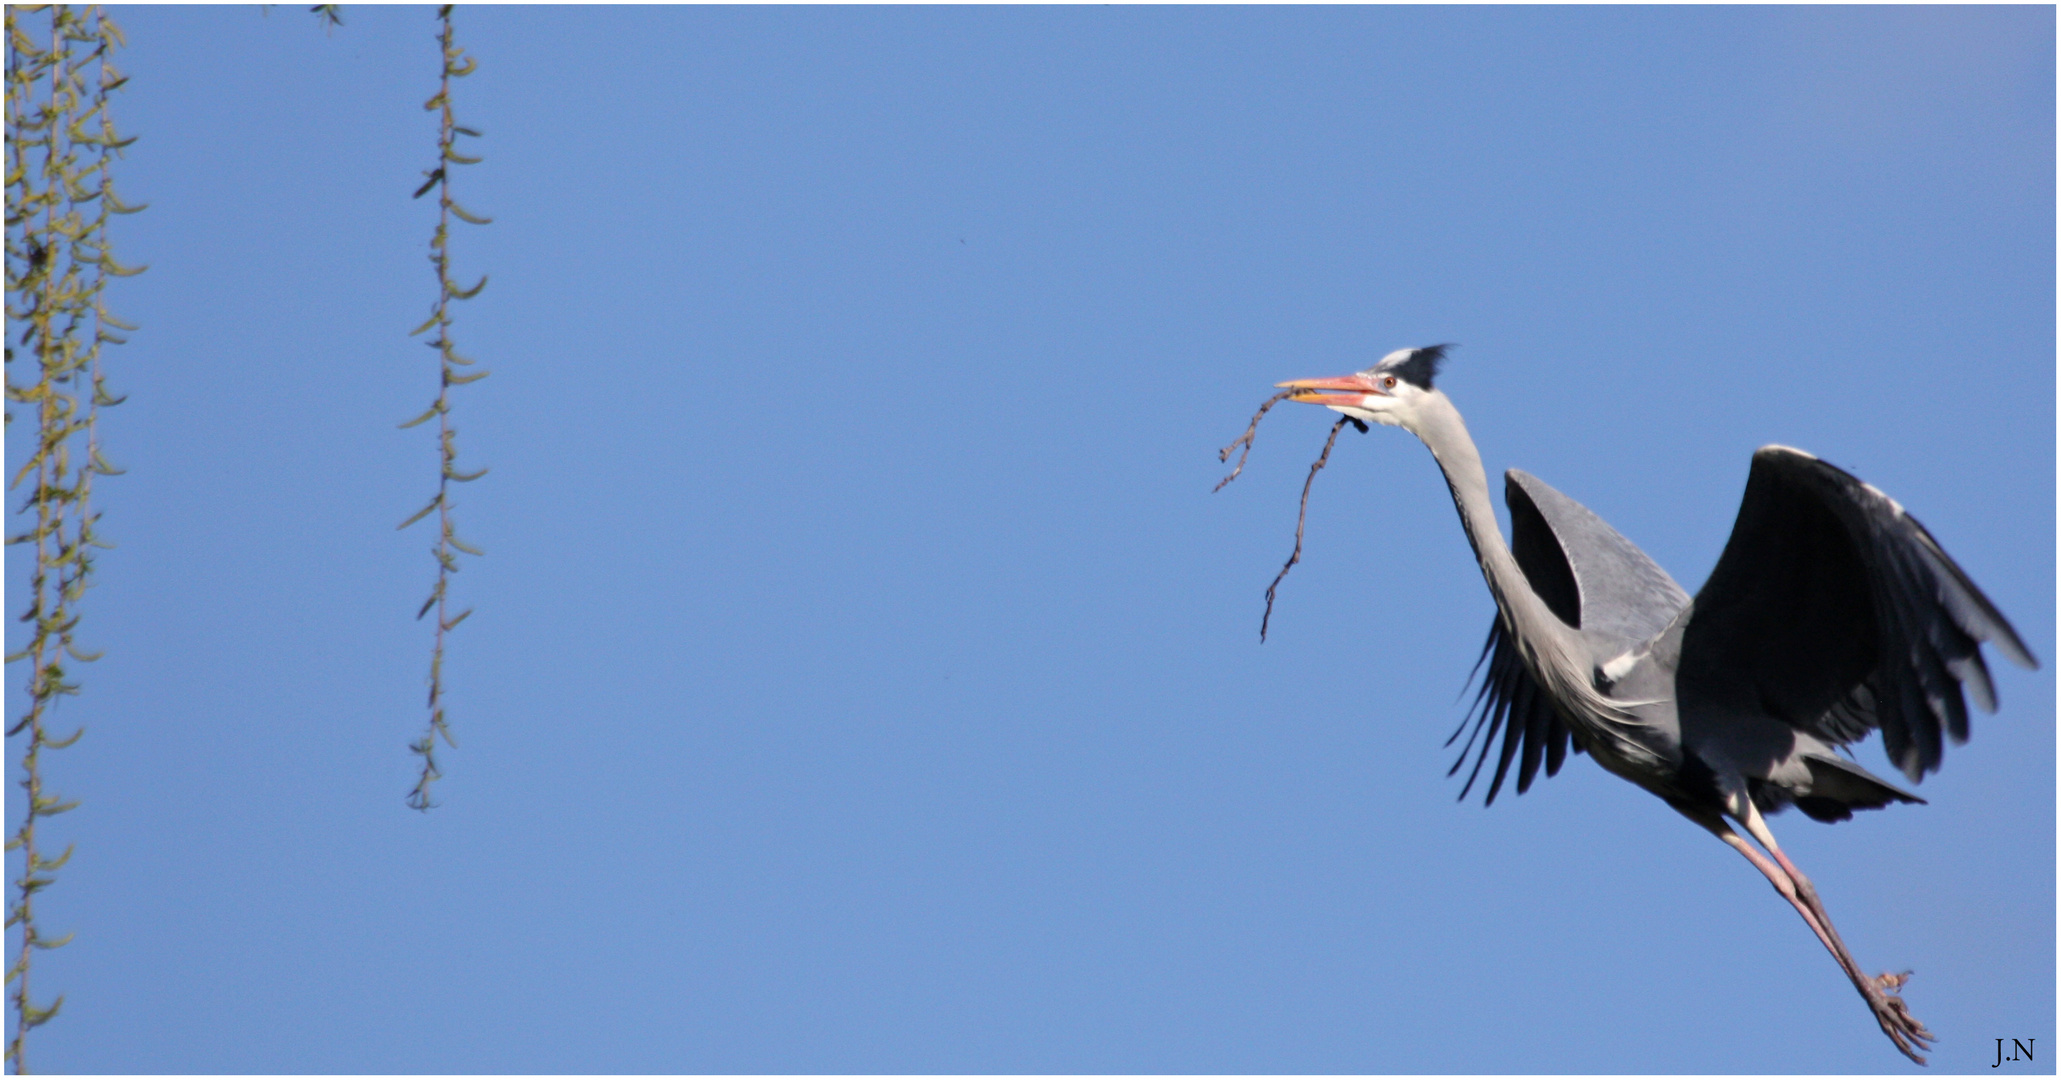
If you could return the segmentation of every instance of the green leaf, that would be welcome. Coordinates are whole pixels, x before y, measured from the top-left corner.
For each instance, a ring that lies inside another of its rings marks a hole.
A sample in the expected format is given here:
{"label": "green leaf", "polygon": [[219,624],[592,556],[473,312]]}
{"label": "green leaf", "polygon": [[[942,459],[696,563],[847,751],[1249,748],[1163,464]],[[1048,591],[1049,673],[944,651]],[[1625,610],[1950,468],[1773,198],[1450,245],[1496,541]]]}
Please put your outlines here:
{"label": "green leaf", "polygon": [[472,214],[466,210],[454,200],[446,199],[446,204],[451,211],[462,220],[477,225],[486,225],[492,222],[492,218],[482,218]]}
{"label": "green leaf", "polygon": [[412,198],[419,198],[431,190],[440,181],[445,177],[443,167],[439,167],[424,174],[429,178],[413,194]]}
{"label": "green leaf", "polygon": [[446,160],[454,164],[467,165],[483,162],[483,157],[470,157],[458,154],[455,150],[446,148],[443,155]]}
{"label": "green leaf", "polygon": [[20,1019],[24,1027],[32,1029],[41,1025],[56,1016],[61,1008],[65,998],[61,994],[48,1009],[39,1009],[29,1006],[23,1007]]}
{"label": "green leaf", "polygon": [[416,336],[436,326],[442,318],[442,311],[432,312],[428,320],[416,328],[410,331],[407,336]]}
{"label": "green leaf", "polygon": [[483,275],[476,285],[469,289],[452,289],[450,293],[453,299],[468,300],[477,295],[484,288],[489,276]]}
{"label": "green leaf", "polygon": [[454,629],[473,613],[473,609],[469,608],[442,625],[442,630],[449,631]]}
{"label": "green leaf", "polygon": [[407,429],[425,422],[438,414],[444,408],[441,400],[432,405],[425,413],[411,420],[398,425],[398,429]]}
{"label": "green leaf", "polygon": [[445,381],[447,385],[460,385],[480,380],[492,373],[488,369],[464,375],[452,374],[446,376]]}
{"label": "green leaf", "polygon": [[484,476],[490,471],[489,467],[484,467],[468,475],[451,469],[445,469],[444,475],[450,479],[459,482],[471,482]]}
{"label": "green leaf", "polygon": [[476,137],[483,137],[483,133],[468,126],[454,125],[452,130],[455,134]]}
{"label": "green leaf", "polygon": [[30,942],[34,947],[47,950],[60,948],[69,943],[76,934],[68,933],[57,939],[45,939],[39,934],[32,938]]}
{"label": "green leaf", "polygon": [[449,541],[452,546],[468,554],[478,557],[483,557],[486,552],[459,539],[455,534],[447,533],[445,538]]}
{"label": "green leaf", "polygon": [[440,506],[444,496],[440,494],[432,499],[427,505],[397,527],[397,531],[405,529],[421,519]]}

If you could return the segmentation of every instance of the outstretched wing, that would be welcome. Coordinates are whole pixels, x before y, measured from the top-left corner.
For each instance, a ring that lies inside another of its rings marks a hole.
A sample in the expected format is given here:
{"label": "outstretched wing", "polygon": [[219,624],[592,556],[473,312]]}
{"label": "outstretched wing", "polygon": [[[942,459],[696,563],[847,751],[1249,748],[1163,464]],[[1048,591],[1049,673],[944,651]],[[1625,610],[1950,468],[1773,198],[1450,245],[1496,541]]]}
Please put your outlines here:
{"label": "outstretched wing", "polygon": [[[1611,654],[1649,641],[1662,632],[1691,599],[1684,589],[1637,547],[1590,510],[1527,473],[1513,469],[1506,474],[1506,497],[1513,525],[1513,552],[1536,590],[1538,576],[1526,559],[1543,563],[1557,556],[1574,578],[1578,600],[1578,619],[1562,618]],[[1530,548],[1551,544],[1551,551],[1532,553]]]}
{"label": "outstretched wing", "polygon": [[1995,711],[1995,690],[1978,646],[1988,640],[2020,666],[2038,666],[2012,627],[1920,523],[1884,493],[1807,453],[1770,445],[1755,453],[1737,521],[1719,562],[1697,597],[1683,640],[1676,687],[1680,701],[1700,703],[1699,715],[1768,715],[1834,743],[1849,743],[1880,727],[1889,758],[1914,782],[1940,765],[1943,733],[1959,744],[1969,736],[1964,685],[1985,711]]}
{"label": "outstretched wing", "polygon": [[[1676,582],[1634,545],[1588,509],[1527,473],[1514,469],[1506,473],[1506,502],[1511,513],[1511,550],[1533,590],[1557,617],[1595,642],[1600,652],[1614,653],[1645,642],[1661,632],[1690,599]],[[1473,706],[1447,745],[1472,723],[1474,729],[1449,775],[1463,766],[1477,738],[1487,733],[1460,798],[1464,799],[1481,770],[1499,731],[1504,735],[1498,763],[1485,801],[1491,805],[1514,759],[1519,763],[1517,790],[1521,794],[1529,788],[1543,759],[1548,777],[1558,773],[1570,741],[1568,727],[1533,680],[1499,615],[1493,623],[1474,673],[1489,665]]]}

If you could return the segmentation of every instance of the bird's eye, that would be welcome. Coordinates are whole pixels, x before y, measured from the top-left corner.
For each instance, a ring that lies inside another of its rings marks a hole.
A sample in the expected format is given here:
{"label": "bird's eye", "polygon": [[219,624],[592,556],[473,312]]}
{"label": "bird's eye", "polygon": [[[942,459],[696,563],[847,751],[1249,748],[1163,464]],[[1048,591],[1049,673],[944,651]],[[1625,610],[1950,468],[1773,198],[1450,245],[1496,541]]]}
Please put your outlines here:
{"label": "bird's eye", "polygon": [[1396,377],[1392,375],[1388,375],[1383,378],[1382,383],[1383,388],[1391,390],[1394,389],[1398,381]]}

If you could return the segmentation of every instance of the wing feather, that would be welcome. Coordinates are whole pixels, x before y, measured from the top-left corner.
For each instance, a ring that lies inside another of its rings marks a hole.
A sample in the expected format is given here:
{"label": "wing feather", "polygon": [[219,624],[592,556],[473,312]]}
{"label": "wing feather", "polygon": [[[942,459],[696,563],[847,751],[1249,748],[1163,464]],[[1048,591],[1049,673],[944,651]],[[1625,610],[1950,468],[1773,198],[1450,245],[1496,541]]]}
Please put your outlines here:
{"label": "wing feather", "polygon": [[[1554,615],[1611,653],[1642,642],[1661,632],[1688,602],[1688,595],[1638,548],[1583,506],[1525,472],[1511,469],[1506,475],[1505,497],[1511,520],[1510,548],[1529,585]],[[1483,768],[1500,732],[1503,740],[1485,802],[1492,805],[1515,761],[1517,793],[1527,792],[1543,763],[1546,776],[1558,775],[1570,747],[1578,754],[1582,748],[1547,695],[1536,685],[1500,615],[1495,617],[1470,680],[1487,668],[1474,702],[1446,746],[1472,725],[1468,738],[1448,775],[1455,775],[1473,752],[1477,759],[1460,796],[1464,800]]]}
{"label": "wing feather", "polygon": [[[1539,689],[1499,618],[1494,620],[1482,653],[1487,662],[1480,689],[1460,729],[1473,728],[1447,776],[1456,775],[1472,753],[1475,757],[1473,769],[1458,798],[1464,801],[1485,765],[1500,731],[1504,737],[1485,803],[1491,806],[1507,775],[1513,757],[1519,760],[1517,791],[1523,794],[1534,780],[1543,756],[1547,776],[1557,775],[1570,743],[1570,731],[1547,696]],[[1447,745],[1460,735],[1457,729]]]}
{"label": "wing feather", "polygon": [[1720,706],[1706,716],[1758,711],[1836,744],[1852,743],[1879,729],[1889,758],[1914,782],[1939,767],[1947,740],[1962,743],[1970,733],[1964,688],[1972,690],[1983,711],[1995,711],[1995,689],[1979,647],[1986,641],[2022,667],[2038,665],[2012,627],[1924,527],[1892,499],[1849,474],[1801,451],[1771,445],[1755,453],[1736,525],[1716,568],[1698,595],[1684,636],[1676,689],[1682,701]]}

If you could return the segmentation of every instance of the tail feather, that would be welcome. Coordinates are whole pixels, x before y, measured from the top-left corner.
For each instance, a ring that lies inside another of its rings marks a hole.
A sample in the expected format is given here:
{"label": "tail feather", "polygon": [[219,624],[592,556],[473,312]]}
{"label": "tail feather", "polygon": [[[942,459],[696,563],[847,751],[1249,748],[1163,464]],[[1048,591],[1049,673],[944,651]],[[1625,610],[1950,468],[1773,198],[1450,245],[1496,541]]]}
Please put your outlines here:
{"label": "tail feather", "polygon": [[1855,763],[1835,756],[1806,754],[1802,757],[1811,772],[1812,782],[1810,794],[1796,796],[1794,802],[1798,809],[1815,820],[1833,822],[1850,819],[1854,810],[1883,808],[1894,802],[1924,804],[1925,800],[1874,775]]}

